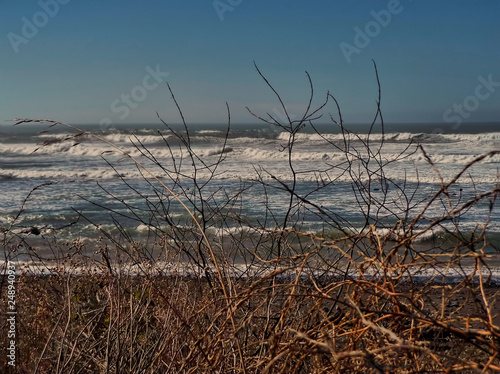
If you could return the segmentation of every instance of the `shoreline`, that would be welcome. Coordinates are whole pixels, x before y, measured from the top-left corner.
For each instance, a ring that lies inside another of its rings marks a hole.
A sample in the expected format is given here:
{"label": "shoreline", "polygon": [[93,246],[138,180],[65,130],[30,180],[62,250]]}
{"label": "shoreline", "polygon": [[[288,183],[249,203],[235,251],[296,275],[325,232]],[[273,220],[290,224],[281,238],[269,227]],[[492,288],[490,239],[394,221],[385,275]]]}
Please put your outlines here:
{"label": "shoreline", "polygon": [[[397,283],[404,283],[447,285],[455,285],[461,283],[467,277],[469,283],[478,285],[482,280],[484,286],[500,287],[500,267],[490,268],[482,265],[480,275],[473,266],[458,266],[450,267],[443,264],[439,266],[426,267],[419,265],[401,272],[395,271],[391,274],[381,274],[382,268],[376,271],[371,268],[364,270],[362,276],[358,269],[345,266],[339,266],[332,270],[327,271],[318,268],[298,269],[298,267],[264,265],[260,263],[253,266],[248,266],[244,264],[226,265],[220,270],[225,278],[235,280],[248,280],[267,277],[273,273],[277,273],[276,278],[286,280],[300,279],[306,281],[312,278],[324,281],[339,281],[350,280],[377,281],[386,278],[397,280]],[[41,276],[66,275],[75,276],[100,275],[104,274],[137,277],[169,277],[178,276],[190,279],[205,279],[207,273],[217,275],[216,267],[211,265],[203,269],[187,262],[174,262],[158,261],[154,263],[146,260],[139,264],[127,263],[118,264],[114,263],[107,264],[94,262],[90,264],[69,265],[59,263],[24,261],[9,260],[16,266],[16,274],[36,277]],[[0,269],[5,269],[7,262],[1,260]],[[2,273],[0,277],[6,276]]]}

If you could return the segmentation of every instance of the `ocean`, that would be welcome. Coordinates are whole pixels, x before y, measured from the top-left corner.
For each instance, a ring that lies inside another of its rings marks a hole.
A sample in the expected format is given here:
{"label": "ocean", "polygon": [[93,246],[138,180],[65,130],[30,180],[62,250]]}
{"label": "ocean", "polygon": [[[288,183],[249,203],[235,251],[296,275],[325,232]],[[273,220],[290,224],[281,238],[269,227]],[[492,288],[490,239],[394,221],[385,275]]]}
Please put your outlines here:
{"label": "ocean", "polygon": [[[135,240],[148,240],[154,226],[183,225],[191,220],[183,206],[158,181],[174,191],[193,213],[207,222],[207,230],[219,234],[254,229],[291,229],[311,233],[336,234],[361,232],[373,224],[382,236],[398,221],[409,222],[421,212],[416,231],[441,217],[446,218],[416,240],[424,244],[458,231],[469,237],[486,228],[487,250],[496,253],[500,247],[500,203],[489,196],[474,204],[467,203],[499,186],[500,180],[500,154],[488,157],[470,167],[426,208],[427,202],[466,165],[482,154],[500,149],[500,124],[464,125],[456,130],[443,128],[442,124],[385,125],[384,134],[379,127],[368,136],[369,125],[348,126],[355,134],[343,134],[336,125],[305,126],[295,134],[292,152],[289,147],[290,134],[283,129],[261,124],[232,125],[226,138],[227,124],[200,124],[189,126],[189,137],[181,126],[173,126],[182,140],[162,125],[125,125],[111,129],[102,129],[96,125],[80,125],[84,133],[61,126],[50,127],[42,124],[23,124],[16,126],[2,126],[0,130],[0,228],[35,238],[29,231],[32,226],[40,230],[40,237],[71,241],[78,237],[87,242],[99,240],[103,232],[118,235],[125,233]],[[141,162],[150,172],[139,168],[127,155]],[[120,147],[124,153],[116,152],[106,141]],[[368,164],[361,161],[371,154]]]}

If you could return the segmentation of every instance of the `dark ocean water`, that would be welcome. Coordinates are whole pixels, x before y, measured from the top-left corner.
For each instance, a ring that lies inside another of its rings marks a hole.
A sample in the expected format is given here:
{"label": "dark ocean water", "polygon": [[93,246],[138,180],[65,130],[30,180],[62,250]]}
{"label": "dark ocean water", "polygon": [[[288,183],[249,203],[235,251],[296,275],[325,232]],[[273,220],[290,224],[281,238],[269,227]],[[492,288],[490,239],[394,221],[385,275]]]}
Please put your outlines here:
{"label": "dark ocean water", "polygon": [[[320,207],[352,232],[361,229],[366,222],[359,199],[353,189],[368,188],[375,198],[384,196],[390,209],[378,212],[374,220],[382,233],[395,222],[395,214],[410,219],[424,207],[426,202],[440,187],[440,177],[445,182],[449,181],[467,164],[483,153],[500,149],[500,124],[463,125],[456,129],[440,124],[386,125],[384,133],[378,128],[367,138],[368,125],[353,125],[348,128],[360,136],[342,134],[338,128],[331,125],[318,126],[319,135],[312,127],[303,128],[296,136],[292,155],[293,171],[290,167],[287,146],[290,135],[280,129],[261,125],[236,125],[231,128],[224,148],[226,124],[189,126],[189,144],[197,157],[196,179],[202,183],[211,180],[202,188],[211,205],[222,207],[229,198],[234,198],[233,208],[252,226],[282,226],[280,220],[285,219],[290,196],[286,189],[295,183],[296,193],[315,205],[296,203],[287,219],[296,227],[311,232],[338,227],[329,223],[313,206]],[[157,184],[126,157],[117,153],[109,153],[110,146],[90,136],[67,137],[75,132],[63,127],[48,128],[43,125],[20,125],[16,127],[1,127],[0,168],[0,227],[21,231],[32,226],[38,227],[46,235],[56,232],[62,238],[97,237],[95,223],[112,231],[117,221],[134,236],[146,235],[152,206],[156,210],[161,204]],[[179,191],[179,186],[172,181],[178,178],[184,190],[195,187],[190,179],[194,172],[189,156],[181,142],[162,125],[125,125],[116,129],[104,129],[91,125],[81,125],[82,129],[118,146],[148,166],[153,173],[170,188]],[[495,155],[473,166],[449,188],[448,195],[440,198],[426,210],[425,219],[430,221],[492,189],[499,183],[500,155]],[[498,202],[491,203],[487,199],[460,213],[454,222],[444,223],[432,235],[440,236],[447,229],[458,228],[469,234],[486,226],[490,248],[500,248],[500,218]],[[351,173],[346,172],[346,148],[363,156],[365,141],[378,151],[376,157],[384,166],[383,179],[373,160],[364,170],[359,161],[353,160]],[[188,219],[185,210],[173,200],[168,207],[169,213],[180,221]],[[433,168],[417,145],[421,145],[434,164]],[[142,146],[148,149],[149,160],[140,151]],[[212,175],[213,165],[220,160],[224,159]],[[175,128],[187,138],[182,127]],[[273,219],[263,217],[273,211]],[[230,231],[232,223],[228,221],[225,227]],[[152,162],[152,155],[162,168]],[[65,227],[79,218],[76,224]]]}

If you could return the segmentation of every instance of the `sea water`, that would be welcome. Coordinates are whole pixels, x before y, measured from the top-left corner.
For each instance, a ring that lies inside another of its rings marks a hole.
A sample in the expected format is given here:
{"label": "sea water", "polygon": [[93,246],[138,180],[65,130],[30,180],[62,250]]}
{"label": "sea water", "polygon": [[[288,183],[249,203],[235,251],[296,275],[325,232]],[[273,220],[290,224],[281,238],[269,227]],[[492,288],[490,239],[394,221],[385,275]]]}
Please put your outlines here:
{"label": "sea water", "polygon": [[[113,232],[117,225],[139,241],[154,224],[180,224],[190,220],[189,213],[170,193],[174,191],[193,214],[200,214],[195,210],[203,197],[205,210],[224,212],[226,230],[243,230],[245,225],[270,229],[294,229],[306,232],[330,231],[357,232],[374,223],[381,234],[388,231],[398,218],[410,222],[443,185],[451,181],[469,163],[482,154],[500,149],[500,124],[465,125],[457,130],[444,129],[438,124],[386,125],[383,130],[379,125],[369,135],[370,127],[366,125],[345,126],[355,133],[342,132],[337,125],[306,126],[292,135],[284,129],[262,124],[234,125],[227,131],[227,124],[200,124],[187,127],[174,126],[181,139],[163,125],[124,125],[111,129],[103,129],[96,125],[78,125],[83,132],[61,126],[50,127],[42,124],[23,124],[16,126],[2,126],[0,137],[0,228],[28,236],[30,227],[37,227],[41,234],[70,240],[75,237],[96,239],[104,229]],[[443,216],[499,185],[500,155],[496,154],[473,165],[425,210],[420,225]],[[458,229],[468,235],[486,228],[489,250],[496,251],[500,246],[500,209],[498,201],[486,198],[480,202],[460,211],[453,219],[449,218],[419,239],[424,241],[447,230]],[[385,208],[370,211],[368,197]],[[361,160],[368,154],[367,143],[370,147],[372,160],[365,166]],[[129,156],[148,169],[140,168]]]}

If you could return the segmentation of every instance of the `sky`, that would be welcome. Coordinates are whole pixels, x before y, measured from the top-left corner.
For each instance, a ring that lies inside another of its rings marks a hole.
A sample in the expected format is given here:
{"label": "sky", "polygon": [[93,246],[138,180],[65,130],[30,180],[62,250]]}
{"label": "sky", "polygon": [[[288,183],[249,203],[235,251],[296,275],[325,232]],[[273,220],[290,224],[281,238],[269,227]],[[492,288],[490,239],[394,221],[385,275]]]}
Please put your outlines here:
{"label": "sky", "polygon": [[[13,118],[47,118],[74,124],[103,124],[158,123],[157,113],[169,123],[180,122],[180,117],[168,91],[168,81],[188,123],[218,123],[227,121],[226,101],[229,105],[232,123],[256,122],[245,107],[264,117],[268,112],[278,118],[283,117],[279,102],[257,73],[254,62],[282,97],[292,118],[301,117],[311,92],[305,71],[309,73],[314,85],[314,103],[319,106],[328,91],[339,101],[345,122],[364,123],[371,121],[375,112],[378,90],[372,59],[377,64],[382,92],[381,104],[385,121],[389,123],[437,122],[455,128],[466,122],[500,122],[500,1],[492,0],[225,0],[0,0],[0,124],[9,124]],[[337,110],[331,105],[326,111],[335,114]]]}

